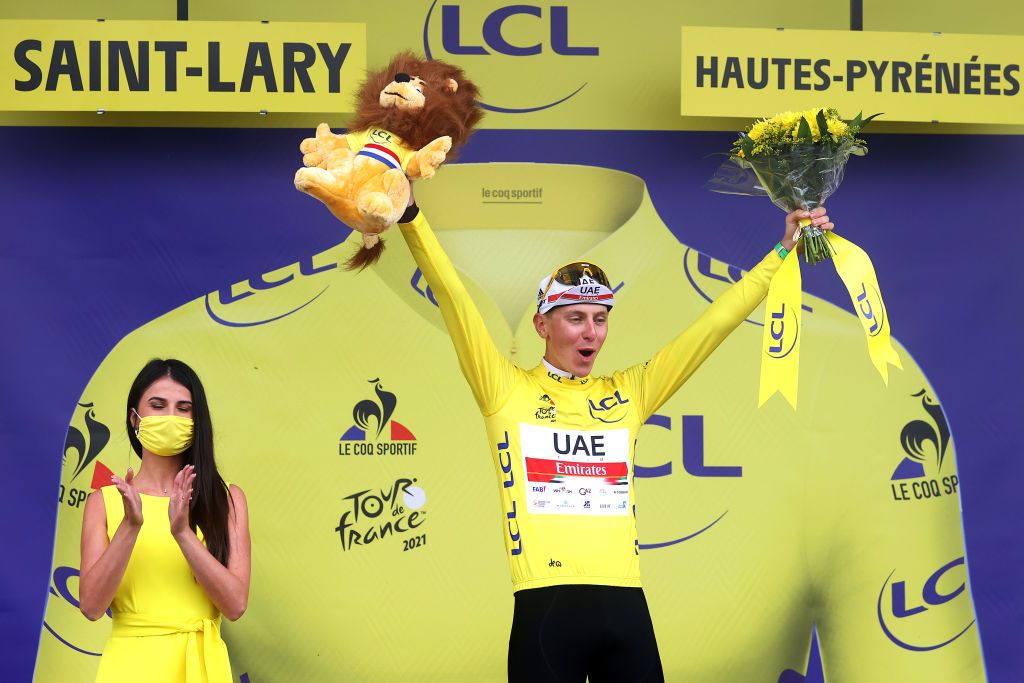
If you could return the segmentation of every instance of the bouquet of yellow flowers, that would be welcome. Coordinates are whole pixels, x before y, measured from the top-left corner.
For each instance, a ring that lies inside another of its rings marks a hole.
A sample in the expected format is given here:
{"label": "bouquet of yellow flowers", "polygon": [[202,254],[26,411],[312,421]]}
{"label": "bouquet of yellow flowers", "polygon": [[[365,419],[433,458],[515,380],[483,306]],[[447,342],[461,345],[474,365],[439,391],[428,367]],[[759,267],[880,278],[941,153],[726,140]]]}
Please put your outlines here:
{"label": "bouquet of yellow flowers", "polygon": [[[799,209],[811,210],[822,204],[840,185],[849,156],[867,154],[867,144],[856,136],[878,114],[862,119],[860,114],[849,122],[843,121],[834,108],[817,108],[800,112],[785,112],[755,122],[735,140],[729,159],[707,185],[716,192],[750,195],[767,195],[775,205],[787,212]],[[811,265],[833,257],[833,251],[823,232],[804,219],[801,223],[805,258]]]}
{"label": "bouquet of yellow flowers", "polygon": [[[729,156],[706,186],[715,192],[766,196],[786,212],[817,209],[839,187],[850,155],[866,155],[867,145],[856,136],[877,114],[863,119],[859,113],[852,121],[843,121],[834,108],[817,108],[801,112],[786,112],[757,121],[739,135]],[[860,247],[832,231],[826,234],[814,227],[808,219],[802,219],[799,238],[808,264],[831,259],[846,287],[865,334],[870,359],[887,385],[889,364],[901,369],[901,360],[892,345],[890,323],[870,258]],[[799,259],[785,258],[768,287],[762,340],[759,406],[779,392],[796,408],[801,337],[802,290]]]}

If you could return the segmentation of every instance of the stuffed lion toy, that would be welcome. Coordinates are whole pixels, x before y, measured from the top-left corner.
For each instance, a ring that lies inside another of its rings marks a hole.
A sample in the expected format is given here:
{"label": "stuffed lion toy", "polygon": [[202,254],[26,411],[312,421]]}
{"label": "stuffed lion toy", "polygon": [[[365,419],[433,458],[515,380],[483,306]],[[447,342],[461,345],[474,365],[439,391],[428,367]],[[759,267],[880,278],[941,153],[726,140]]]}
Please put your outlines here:
{"label": "stuffed lion toy", "polygon": [[339,220],[363,234],[363,245],[347,262],[348,269],[362,269],[378,260],[384,246],[378,235],[401,218],[409,203],[412,179],[430,179],[445,160],[453,158],[483,114],[476,102],[479,92],[459,68],[438,60],[422,60],[411,52],[398,54],[387,67],[369,75],[359,92],[356,115],[347,135],[334,134],[326,123],[319,124],[315,137],[303,140],[300,146],[305,167],[297,170],[294,181],[296,188],[320,200]]}

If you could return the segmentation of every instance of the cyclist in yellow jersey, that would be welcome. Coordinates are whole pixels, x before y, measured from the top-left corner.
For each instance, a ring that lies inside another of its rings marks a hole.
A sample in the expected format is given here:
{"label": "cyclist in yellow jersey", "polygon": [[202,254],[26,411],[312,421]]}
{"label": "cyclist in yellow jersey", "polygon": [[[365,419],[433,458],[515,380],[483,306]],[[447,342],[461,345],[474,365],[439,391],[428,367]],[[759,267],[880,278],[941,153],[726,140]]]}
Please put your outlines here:
{"label": "cyclist in yellow jersey", "polygon": [[787,214],[783,238],[761,263],[712,304],[699,319],[648,361],[609,376],[593,377],[589,374],[606,338],[614,294],[607,276],[595,263],[577,262],[561,267],[540,282],[533,326],[546,345],[541,363],[525,371],[498,351],[453,265],[414,203],[400,221],[400,229],[440,308],[463,371],[485,421],[502,499],[504,533],[516,600],[509,645],[508,670],[509,681],[656,681],[664,679],[651,619],[641,587],[633,485],[634,446],[639,429],[764,298],[772,277],[794,244],[799,218],[808,217],[824,231],[834,228],[823,208]]}

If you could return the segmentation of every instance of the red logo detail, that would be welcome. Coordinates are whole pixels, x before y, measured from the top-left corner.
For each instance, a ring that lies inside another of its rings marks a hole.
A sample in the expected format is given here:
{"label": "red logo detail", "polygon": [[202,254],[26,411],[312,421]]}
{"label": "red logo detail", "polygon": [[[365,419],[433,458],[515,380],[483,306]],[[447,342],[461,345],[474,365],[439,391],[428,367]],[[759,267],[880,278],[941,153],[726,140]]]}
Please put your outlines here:
{"label": "red logo detail", "polygon": [[601,463],[555,460],[525,457],[528,481],[545,482],[551,482],[554,478],[570,476],[575,477],[600,478],[614,483],[618,478],[627,476],[628,472],[627,464],[623,462]]}
{"label": "red logo detail", "polygon": [[95,463],[92,480],[90,485],[93,490],[112,484],[111,479],[114,473],[101,462],[97,460]]}
{"label": "red logo detail", "polygon": [[411,441],[415,440],[415,436],[405,427],[396,421],[392,420],[390,424],[391,436],[391,441]]}

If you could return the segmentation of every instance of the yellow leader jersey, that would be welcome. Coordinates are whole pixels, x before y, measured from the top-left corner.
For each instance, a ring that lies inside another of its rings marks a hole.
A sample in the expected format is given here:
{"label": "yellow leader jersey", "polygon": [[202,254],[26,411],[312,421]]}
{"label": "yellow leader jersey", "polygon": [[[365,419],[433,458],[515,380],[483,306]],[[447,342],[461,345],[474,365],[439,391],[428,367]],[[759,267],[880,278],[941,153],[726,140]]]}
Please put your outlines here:
{"label": "yellow leader jersey", "polygon": [[[360,238],[313,252],[294,252],[263,272],[238,271],[226,260],[222,285],[129,333],[99,365],[69,420],[80,439],[68,447],[62,472],[52,584],[37,666],[38,680],[90,680],[112,627],[108,617],[89,623],[66,596],[75,597],[83,498],[100,462],[119,473],[137,466],[122,429],[126,393],[139,368],[153,356],[182,357],[204,381],[215,428],[218,466],[224,478],[245,483],[253,542],[252,590],[245,618],[222,625],[236,675],[272,681],[366,680],[503,681],[512,608],[506,546],[494,525],[497,516],[507,537],[510,507],[495,499],[495,469],[486,453],[505,436],[487,431],[476,399],[467,386],[434,293],[397,229],[382,235],[389,247],[381,261],[358,274],[340,268]],[[756,408],[763,310],[754,311],[640,428],[631,469],[643,579],[667,679],[718,683],[786,681],[805,670],[812,626],[817,628],[829,681],[984,681],[978,625],[974,621],[960,521],[955,442],[927,379],[906,348],[899,347],[905,369],[883,386],[865,352],[863,331],[855,315],[816,297],[804,297],[799,411],[777,398]],[[540,164],[453,164],[417,189],[417,197],[498,350],[513,363],[533,367],[544,352],[532,324],[537,279],[557,265],[582,257],[599,263],[613,277],[617,303],[595,377],[653,357],[740,280],[741,270],[679,242],[662,223],[641,178],[604,168]],[[630,403],[618,404],[613,390],[592,397],[600,417],[637,421],[649,397],[618,390]],[[569,403],[539,391],[529,413],[512,416],[514,422],[550,429],[541,409],[568,421]],[[766,245],[777,239],[781,215],[769,212],[764,226],[719,226]],[[566,566],[568,546],[540,553],[532,528],[519,526],[524,554]],[[528,514],[530,518],[573,524],[632,524],[630,517]],[[621,577],[635,576],[635,538],[624,530]],[[683,236],[710,228],[703,224],[675,226]],[[581,402],[580,424],[592,424],[589,402]],[[80,471],[78,454],[97,458]]]}
{"label": "yellow leader jersey", "polygon": [[401,231],[440,308],[457,353],[462,371],[484,416],[502,500],[502,522],[512,574],[513,590],[565,584],[592,584],[640,587],[639,542],[637,538],[633,478],[634,447],[640,428],[765,297],[771,278],[783,260],[772,250],[759,265],[715,301],[690,327],[647,361],[610,376],[567,378],[547,370],[543,363],[525,371],[499,351],[452,264],[421,212],[411,222],[401,225]]}
{"label": "yellow leader jersey", "polygon": [[402,139],[389,131],[379,128],[371,128],[352,132],[345,134],[346,141],[349,146],[357,155],[372,158],[392,168],[399,169],[405,172],[416,151],[406,146]]}

